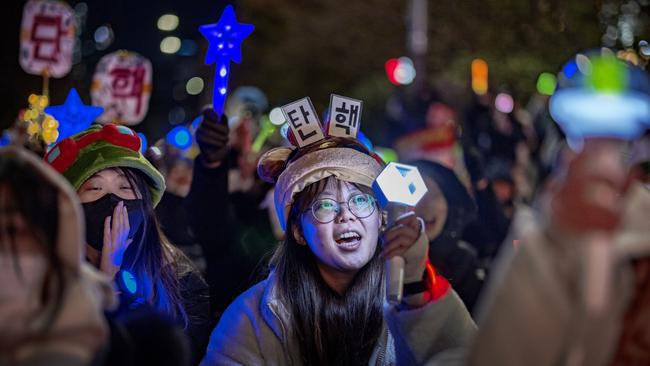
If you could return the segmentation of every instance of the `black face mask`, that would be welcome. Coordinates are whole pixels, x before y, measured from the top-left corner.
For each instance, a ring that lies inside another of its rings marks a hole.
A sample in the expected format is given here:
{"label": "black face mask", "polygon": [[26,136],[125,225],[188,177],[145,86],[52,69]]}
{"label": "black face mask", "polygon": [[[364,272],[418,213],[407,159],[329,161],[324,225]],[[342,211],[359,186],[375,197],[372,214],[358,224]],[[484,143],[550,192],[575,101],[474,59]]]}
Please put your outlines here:
{"label": "black face mask", "polygon": [[122,200],[128,212],[129,227],[130,227],[128,238],[133,238],[142,224],[144,219],[143,214],[143,199],[126,200],[109,193],[95,201],[81,204],[85,214],[86,238],[87,244],[96,250],[101,251],[103,246],[104,226],[104,221],[107,216],[112,216],[115,206]]}

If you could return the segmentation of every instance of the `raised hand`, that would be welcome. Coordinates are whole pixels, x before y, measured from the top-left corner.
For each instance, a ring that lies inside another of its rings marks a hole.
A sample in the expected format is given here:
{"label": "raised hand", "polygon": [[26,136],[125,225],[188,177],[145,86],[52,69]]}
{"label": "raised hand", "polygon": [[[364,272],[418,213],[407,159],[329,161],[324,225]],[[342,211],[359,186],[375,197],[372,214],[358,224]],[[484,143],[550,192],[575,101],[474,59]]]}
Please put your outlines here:
{"label": "raised hand", "polygon": [[121,200],[115,207],[112,216],[107,216],[104,222],[104,229],[103,246],[101,255],[100,270],[108,275],[112,278],[116,275],[122,265],[124,253],[133,240],[128,238],[130,228],[127,208]]}

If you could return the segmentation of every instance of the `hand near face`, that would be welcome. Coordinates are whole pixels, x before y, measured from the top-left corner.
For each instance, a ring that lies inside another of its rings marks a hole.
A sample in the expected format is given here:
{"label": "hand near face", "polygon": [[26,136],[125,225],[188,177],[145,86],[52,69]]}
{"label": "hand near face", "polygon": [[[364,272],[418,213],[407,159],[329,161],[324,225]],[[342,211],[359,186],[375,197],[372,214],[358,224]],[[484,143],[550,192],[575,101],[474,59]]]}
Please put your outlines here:
{"label": "hand near face", "polygon": [[122,200],[115,207],[112,216],[105,217],[104,226],[104,235],[100,266],[100,270],[113,278],[120,269],[125,251],[131,243],[133,239],[128,239],[128,235],[130,229],[127,210]]}

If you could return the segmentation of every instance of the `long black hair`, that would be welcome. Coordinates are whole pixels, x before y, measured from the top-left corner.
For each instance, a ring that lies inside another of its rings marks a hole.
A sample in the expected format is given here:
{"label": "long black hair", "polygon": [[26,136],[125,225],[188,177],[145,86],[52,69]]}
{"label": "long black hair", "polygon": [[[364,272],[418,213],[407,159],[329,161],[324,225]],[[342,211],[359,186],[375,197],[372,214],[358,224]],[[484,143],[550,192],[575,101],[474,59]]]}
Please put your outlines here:
{"label": "long black hair", "polygon": [[[383,262],[380,257],[380,250],[376,250],[371,260],[359,270],[350,286],[342,295],[338,293],[327,285],[320,275],[317,264],[317,259],[308,246],[298,244],[293,235],[292,225],[300,225],[300,216],[333,177],[309,185],[297,195],[289,216],[285,242],[277,248],[271,260],[271,265],[277,275],[279,295],[291,314],[291,334],[298,343],[300,350],[300,360],[307,365],[359,365],[368,363],[381,332],[383,324],[382,306],[383,302]],[[373,193],[368,187],[356,186],[365,193]]]}
{"label": "long black hair", "polygon": [[188,258],[173,246],[161,231],[154,209],[151,193],[145,177],[139,170],[130,168],[119,168],[125,175],[132,189],[140,193],[143,202],[141,207],[144,220],[125,254],[125,259],[122,266],[132,272],[138,283],[138,294],[156,309],[183,323],[186,328],[189,322],[181,294],[182,287],[178,279],[195,270]]}

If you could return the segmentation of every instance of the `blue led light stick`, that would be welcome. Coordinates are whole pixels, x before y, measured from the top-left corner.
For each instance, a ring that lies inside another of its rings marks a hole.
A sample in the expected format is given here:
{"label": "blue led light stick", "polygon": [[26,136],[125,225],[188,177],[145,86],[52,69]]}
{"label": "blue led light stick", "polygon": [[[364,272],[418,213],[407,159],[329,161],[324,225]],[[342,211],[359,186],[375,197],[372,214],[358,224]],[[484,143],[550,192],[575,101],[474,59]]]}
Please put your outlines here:
{"label": "blue led light stick", "polygon": [[206,65],[216,64],[216,68],[214,80],[213,108],[220,117],[223,113],[228,85],[228,79],[230,64],[230,60],[241,64],[241,42],[254,30],[254,26],[249,24],[244,24],[236,22],[234,11],[231,5],[227,5],[217,24],[200,25],[199,30],[209,43],[205,61]]}
{"label": "blue led light stick", "polygon": [[557,88],[550,100],[549,109],[551,115],[565,133],[570,146],[579,147],[585,139],[596,137],[611,137],[626,140],[632,140],[643,134],[650,126],[650,80],[644,71],[639,68],[620,60],[608,48],[576,55],[564,65],[559,75]]}
{"label": "blue led light stick", "polygon": [[[377,197],[380,207],[387,212],[388,229],[399,219],[413,214],[413,208],[427,192],[426,186],[417,168],[413,166],[396,163],[389,163],[376,178],[372,187]],[[392,304],[397,304],[401,302],[402,298],[405,262],[403,257],[395,256],[386,261],[386,291],[387,301]]]}

